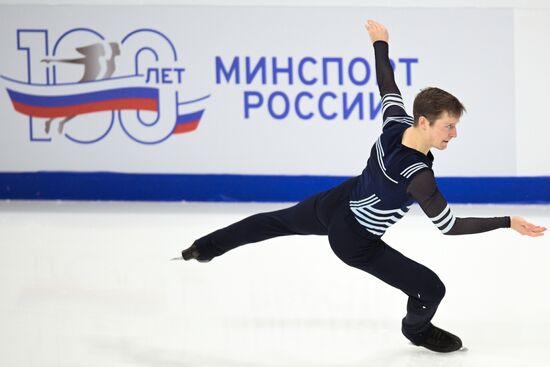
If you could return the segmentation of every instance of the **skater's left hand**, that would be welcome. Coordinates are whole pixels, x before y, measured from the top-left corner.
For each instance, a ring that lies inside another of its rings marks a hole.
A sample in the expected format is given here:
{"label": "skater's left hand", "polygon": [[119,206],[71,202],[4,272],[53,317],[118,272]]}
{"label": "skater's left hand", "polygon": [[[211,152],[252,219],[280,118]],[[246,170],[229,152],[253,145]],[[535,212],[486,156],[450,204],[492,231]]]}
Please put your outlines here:
{"label": "skater's left hand", "polygon": [[535,237],[542,236],[546,230],[546,227],[538,226],[528,222],[524,218],[517,216],[510,217],[511,221],[511,228],[523,235],[526,235],[531,237]]}

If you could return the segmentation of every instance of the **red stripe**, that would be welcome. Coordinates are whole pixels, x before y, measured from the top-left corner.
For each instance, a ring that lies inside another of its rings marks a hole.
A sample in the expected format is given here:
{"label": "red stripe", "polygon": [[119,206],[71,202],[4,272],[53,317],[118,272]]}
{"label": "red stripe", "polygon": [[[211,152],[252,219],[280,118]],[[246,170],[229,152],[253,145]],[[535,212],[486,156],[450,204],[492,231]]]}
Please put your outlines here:
{"label": "red stripe", "polygon": [[158,109],[157,101],[149,98],[130,98],[126,99],[117,99],[105,101],[80,104],[72,106],[58,107],[31,106],[18,102],[12,101],[15,109],[17,111],[28,116],[50,118],[72,116],[88,113],[105,111],[120,110],[140,110],[157,111]]}
{"label": "red stripe", "polygon": [[193,121],[188,123],[180,124],[176,125],[175,130],[174,128],[173,134],[177,134],[184,133],[192,131],[196,129],[200,121],[201,120],[195,120]]}

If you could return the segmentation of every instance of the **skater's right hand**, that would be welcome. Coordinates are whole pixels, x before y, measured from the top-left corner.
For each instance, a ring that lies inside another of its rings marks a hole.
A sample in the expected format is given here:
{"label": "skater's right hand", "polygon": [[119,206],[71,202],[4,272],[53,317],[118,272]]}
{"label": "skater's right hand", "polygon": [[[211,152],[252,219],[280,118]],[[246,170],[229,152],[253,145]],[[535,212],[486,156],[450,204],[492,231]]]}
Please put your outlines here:
{"label": "skater's right hand", "polygon": [[373,43],[377,41],[383,41],[388,42],[389,38],[389,36],[388,31],[384,25],[373,20],[368,20],[366,24],[365,23],[365,27],[368,32],[372,42]]}
{"label": "skater's right hand", "polygon": [[531,237],[535,237],[542,236],[546,230],[546,227],[538,226],[528,222],[524,218],[517,216],[510,217],[511,223],[511,228],[523,235],[526,235]]}

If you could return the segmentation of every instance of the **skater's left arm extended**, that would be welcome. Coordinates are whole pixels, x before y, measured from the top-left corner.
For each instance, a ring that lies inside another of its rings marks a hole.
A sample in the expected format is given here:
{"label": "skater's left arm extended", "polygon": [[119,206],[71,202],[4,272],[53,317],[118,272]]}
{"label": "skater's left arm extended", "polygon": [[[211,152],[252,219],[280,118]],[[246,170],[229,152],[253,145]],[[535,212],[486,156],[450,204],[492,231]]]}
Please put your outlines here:
{"label": "skater's left arm extended", "polygon": [[511,228],[523,235],[534,237],[542,236],[547,228],[535,225],[518,216],[512,216],[485,218],[477,218],[473,217],[463,218],[455,217],[452,212],[447,202],[437,187],[433,171],[426,169],[418,173],[411,181],[407,189],[408,193],[417,201],[425,213],[439,229],[444,235],[456,235],[480,233],[500,228]]}

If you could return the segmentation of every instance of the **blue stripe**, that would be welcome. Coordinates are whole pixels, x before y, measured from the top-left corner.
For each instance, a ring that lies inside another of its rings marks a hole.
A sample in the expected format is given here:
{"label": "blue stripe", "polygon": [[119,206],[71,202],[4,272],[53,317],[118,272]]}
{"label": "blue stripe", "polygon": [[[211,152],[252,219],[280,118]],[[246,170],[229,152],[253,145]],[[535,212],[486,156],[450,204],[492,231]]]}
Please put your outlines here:
{"label": "blue stripe", "polygon": [[489,203],[512,204],[550,204],[550,176],[533,176],[531,177],[449,177],[437,178],[437,183],[441,191],[449,202],[454,203],[477,203],[482,204]]}
{"label": "blue stripe", "polygon": [[61,107],[108,100],[115,99],[137,98],[158,99],[158,89],[146,87],[130,87],[128,88],[119,88],[87,93],[57,96],[46,96],[26,94],[7,89],[9,96],[13,101],[25,104],[30,106],[45,107]]}
{"label": "blue stripe", "polygon": [[[66,172],[26,172],[24,173],[0,173],[0,199],[29,200],[128,200],[151,201],[225,201],[292,202],[300,200],[310,195],[331,188],[349,177],[335,176],[280,176],[234,175],[153,174],[136,174],[93,172],[88,173]],[[550,175],[542,177],[447,177],[437,179],[439,187],[450,203],[550,204]]]}
{"label": "blue stripe", "polygon": [[178,124],[182,124],[198,120],[200,119],[204,111],[204,110],[188,114],[180,115],[177,116],[176,123]]}

